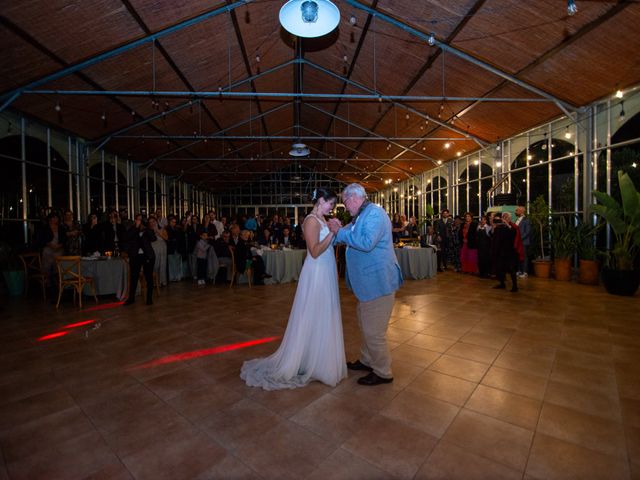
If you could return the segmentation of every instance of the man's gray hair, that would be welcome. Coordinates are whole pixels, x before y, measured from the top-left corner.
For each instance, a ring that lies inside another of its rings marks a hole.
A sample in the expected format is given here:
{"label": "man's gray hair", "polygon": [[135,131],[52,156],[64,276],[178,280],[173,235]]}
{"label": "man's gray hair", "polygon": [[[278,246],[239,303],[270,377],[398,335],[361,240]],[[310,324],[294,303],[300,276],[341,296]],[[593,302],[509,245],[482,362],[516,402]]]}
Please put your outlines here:
{"label": "man's gray hair", "polygon": [[363,186],[357,183],[352,183],[343,189],[342,198],[343,202],[347,198],[354,196],[361,198],[366,199],[367,197],[366,191]]}

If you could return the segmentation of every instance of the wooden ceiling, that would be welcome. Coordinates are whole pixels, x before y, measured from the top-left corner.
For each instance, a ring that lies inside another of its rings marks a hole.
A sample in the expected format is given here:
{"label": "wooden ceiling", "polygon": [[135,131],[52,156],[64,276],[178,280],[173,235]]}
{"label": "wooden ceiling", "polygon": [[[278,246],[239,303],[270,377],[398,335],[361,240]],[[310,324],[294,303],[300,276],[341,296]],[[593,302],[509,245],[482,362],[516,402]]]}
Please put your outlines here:
{"label": "wooden ceiling", "polygon": [[[468,153],[563,114],[553,97],[570,110],[640,82],[640,2],[632,1],[577,0],[578,14],[569,17],[565,0],[420,0],[335,0],[342,16],[338,29],[323,38],[296,40],[278,24],[278,11],[285,0],[214,3],[208,1],[130,0],[24,1],[3,4],[0,35],[4,53],[1,60],[0,91],[4,102],[15,90],[27,87],[10,107],[73,133],[135,162],[153,162],[156,169],[217,192],[258,180],[263,173],[281,168],[291,161],[288,152],[298,136],[310,147],[311,155],[298,161],[343,182],[360,181],[370,190],[380,189],[387,178],[403,178],[433,168],[437,161],[454,159],[458,152]],[[226,10],[49,82],[31,87],[31,83],[210,12],[222,9]],[[196,93],[219,92],[327,94],[324,98],[280,96],[198,97]],[[443,100],[337,98],[341,95],[449,97]],[[73,95],[28,92],[34,90],[113,91],[118,95]],[[122,92],[195,92],[192,96],[126,95]],[[425,39],[431,32],[444,47],[430,46]],[[476,101],[480,98],[504,98],[510,102]],[[515,99],[537,99],[533,102],[519,102]]]}

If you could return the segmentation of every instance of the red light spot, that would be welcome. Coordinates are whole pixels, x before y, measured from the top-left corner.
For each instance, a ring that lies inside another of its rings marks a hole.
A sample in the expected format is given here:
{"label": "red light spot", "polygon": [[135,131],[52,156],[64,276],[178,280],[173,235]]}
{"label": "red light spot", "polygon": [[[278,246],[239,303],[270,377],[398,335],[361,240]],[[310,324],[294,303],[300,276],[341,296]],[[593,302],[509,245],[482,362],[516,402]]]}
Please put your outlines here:
{"label": "red light spot", "polygon": [[170,355],[136,366],[130,368],[130,370],[136,370],[145,368],[149,368],[157,366],[201,357],[235,350],[275,341],[280,339],[282,337],[276,336],[261,339],[222,346]]}
{"label": "red light spot", "polygon": [[94,311],[98,311],[105,310],[118,307],[124,304],[124,300],[120,302],[116,302],[105,304],[99,305],[92,307],[84,309],[82,310],[86,312]]}
{"label": "red light spot", "polygon": [[61,328],[65,329],[70,329],[86,325],[90,324],[95,323],[95,320],[85,320],[87,321],[83,321],[66,325]]}
{"label": "red light spot", "polygon": [[36,340],[40,341],[44,341],[60,337],[68,334],[70,331],[66,330],[68,331],[63,331],[54,333],[40,337]]}

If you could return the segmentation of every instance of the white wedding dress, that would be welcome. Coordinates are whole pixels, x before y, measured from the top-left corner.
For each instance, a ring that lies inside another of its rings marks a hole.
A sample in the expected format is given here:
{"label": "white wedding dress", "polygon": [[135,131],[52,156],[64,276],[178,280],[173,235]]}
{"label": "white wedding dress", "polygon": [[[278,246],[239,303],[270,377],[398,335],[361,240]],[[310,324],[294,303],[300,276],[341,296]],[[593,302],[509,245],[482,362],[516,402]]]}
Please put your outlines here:
{"label": "white wedding dress", "polygon": [[[270,356],[244,362],[240,376],[249,386],[262,388],[266,390],[291,389],[304,386],[312,381],[319,381],[331,386],[337,385],[347,374],[338,286],[338,280],[333,247],[329,247],[315,260],[308,251],[299,279],[298,285],[285,334],[282,342],[277,351]],[[327,224],[314,217],[317,221],[322,223],[319,237],[321,242],[329,233]]]}

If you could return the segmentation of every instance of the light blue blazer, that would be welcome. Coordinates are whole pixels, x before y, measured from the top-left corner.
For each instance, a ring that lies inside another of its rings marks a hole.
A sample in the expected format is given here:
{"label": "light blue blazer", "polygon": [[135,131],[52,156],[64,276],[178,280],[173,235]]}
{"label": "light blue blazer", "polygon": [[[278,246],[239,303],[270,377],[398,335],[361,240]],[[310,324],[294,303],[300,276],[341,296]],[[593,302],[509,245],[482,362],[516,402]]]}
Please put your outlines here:
{"label": "light blue blazer", "polygon": [[359,301],[369,301],[392,293],[399,289],[403,282],[402,274],[393,248],[392,233],[392,227],[389,217],[381,207],[369,203],[357,218],[355,223],[349,224],[338,231],[336,242],[347,244],[346,257],[347,266],[346,273],[346,284],[352,290]]}

